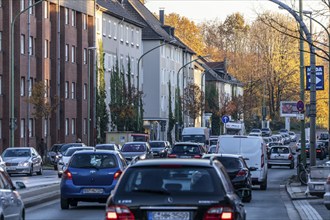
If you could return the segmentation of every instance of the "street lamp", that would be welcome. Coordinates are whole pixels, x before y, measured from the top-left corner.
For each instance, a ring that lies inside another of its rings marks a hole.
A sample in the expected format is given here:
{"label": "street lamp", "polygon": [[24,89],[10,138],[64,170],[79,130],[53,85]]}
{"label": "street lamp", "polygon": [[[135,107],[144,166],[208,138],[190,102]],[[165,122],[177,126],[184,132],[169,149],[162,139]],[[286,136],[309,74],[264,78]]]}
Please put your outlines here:
{"label": "street lamp", "polygon": [[87,143],[89,147],[90,145],[90,125],[91,121],[90,112],[90,103],[91,105],[90,96],[90,91],[91,85],[90,87],[91,82],[90,75],[90,52],[91,50],[95,50],[98,48],[94,47],[89,47],[87,48],[88,52],[88,88],[87,107],[88,105],[87,114]]}
{"label": "street lamp", "polygon": [[[166,42],[163,43],[147,51],[139,57],[137,65],[137,92],[139,92],[139,81],[140,75],[139,77],[140,67],[139,67],[141,59],[146,55],[152,51],[160,47],[167,45],[167,44],[176,42],[177,40],[174,38],[173,40]],[[140,99],[138,102],[139,104],[137,106],[138,110],[137,108],[137,132],[139,129],[139,113],[140,115],[139,109],[139,105],[143,103],[140,103]]]}
{"label": "street lamp", "polygon": [[11,28],[10,33],[11,39],[10,43],[11,53],[11,72],[10,83],[11,87],[10,92],[10,146],[14,146],[14,133],[15,127],[14,108],[14,82],[15,78],[14,67],[14,25],[16,20],[21,14],[25,12],[31,8],[44,1],[46,0],[40,0],[38,1],[24,9],[17,14],[13,19],[11,23]]}

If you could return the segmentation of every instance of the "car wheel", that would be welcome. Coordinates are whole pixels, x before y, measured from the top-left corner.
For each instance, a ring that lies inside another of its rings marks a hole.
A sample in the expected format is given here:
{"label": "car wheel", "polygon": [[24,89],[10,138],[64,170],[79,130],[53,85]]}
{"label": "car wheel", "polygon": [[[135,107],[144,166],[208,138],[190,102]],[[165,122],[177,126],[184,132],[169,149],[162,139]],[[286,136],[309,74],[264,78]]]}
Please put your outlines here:
{"label": "car wheel", "polygon": [[31,165],[30,170],[28,174],[28,176],[32,176],[33,174],[33,165]]}
{"label": "car wheel", "polygon": [[242,198],[242,202],[249,203],[251,202],[252,198],[252,192],[250,192],[249,196],[247,196]]}
{"label": "car wheel", "polygon": [[39,172],[38,170],[37,175],[42,175],[43,171],[42,164],[40,166]]}
{"label": "car wheel", "polygon": [[290,169],[294,169],[294,163],[293,161],[290,165]]}
{"label": "car wheel", "polygon": [[273,166],[269,164],[267,165],[269,169],[270,168]]}
{"label": "car wheel", "polygon": [[324,154],[321,154],[320,156],[320,160],[323,160],[324,158]]}
{"label": "car wheel", "polygon": [[71,201],[70,204],[70,206],[77,207],[78,203],[78,201]]}
{"label": "car wheel", "polygon": [[262,190],[266,190],[267,188],[267,176],[266,178],[260,185],[260,189]]}
{"label": "car wheel", "polygon": [[23,209],[20,215],[20,216],[19,220],[25,220],[25,210]]}
{"label": "car wheel", "polygon": [[58,178],[61,178],[62,176],[62,174],[58,173]]}
{"label": "car wheel", "polygon": [[61,209],[69,209],[69,200],[61,197],[60,202],[61,205]]}
{"label": "car wheel", "polygon": [[57,170],[57,165],[52,166],[54,167],[54,170]]}

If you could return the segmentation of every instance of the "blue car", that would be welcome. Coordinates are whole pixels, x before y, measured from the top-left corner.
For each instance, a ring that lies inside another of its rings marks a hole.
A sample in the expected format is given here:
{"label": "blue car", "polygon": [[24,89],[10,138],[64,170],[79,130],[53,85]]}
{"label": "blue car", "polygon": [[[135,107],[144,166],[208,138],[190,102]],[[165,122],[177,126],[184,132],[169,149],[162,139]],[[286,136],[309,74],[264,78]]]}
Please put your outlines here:
{"label": "blue car", "polygon": [[96,202],[105,203],[111,192],[114,188],[122,172],[123,172],[127,165],[125,160],[119,151],[101,150],[86,150],[76,152],[72,155],[67,168],[63,171],[60,187],[61,196],[60,201],[61,205],[61,209],[67,209],[71,206],[76,207],[79,201],[90,202]]}

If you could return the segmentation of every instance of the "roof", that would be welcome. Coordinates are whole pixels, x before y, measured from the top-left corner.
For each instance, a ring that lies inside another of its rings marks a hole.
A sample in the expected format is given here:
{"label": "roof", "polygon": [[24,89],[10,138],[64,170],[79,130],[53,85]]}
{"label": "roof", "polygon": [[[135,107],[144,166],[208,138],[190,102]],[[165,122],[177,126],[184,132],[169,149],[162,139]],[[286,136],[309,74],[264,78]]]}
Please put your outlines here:
{"label": "roof", "polygon": [[234,154],[216,154],[212,153],[214,154],[207,154],[203,155],[203,159],[205,157],[214,157],[212,156],[217,157],[225,157],[238,158],[242,157],[242,155]]}
{"label": "roof", "polygon": [[212,167],[209,160],[199,159],[182,159],[169,158],[165,159],[155,159],[137,160],[136,163],[129,165],[132,167],[153,167],[158,165],[162,166],[165,165],[174,165],[193,166]]}
{"label": "roof", "polygon": [[94,153],[92,154],[96,153],[109,154],[120,154],[120,152],[119,151],[111,150],[102,150],[96,149],[98,150],[90,150],[76,151],[75,154],[89,154]]}
{"label": "roof", "polygon": [[187,145],[188,144],[193,145],[200,146],[200,143],[192,142],[176,142],[174,145],[174,146],[179,145]]}

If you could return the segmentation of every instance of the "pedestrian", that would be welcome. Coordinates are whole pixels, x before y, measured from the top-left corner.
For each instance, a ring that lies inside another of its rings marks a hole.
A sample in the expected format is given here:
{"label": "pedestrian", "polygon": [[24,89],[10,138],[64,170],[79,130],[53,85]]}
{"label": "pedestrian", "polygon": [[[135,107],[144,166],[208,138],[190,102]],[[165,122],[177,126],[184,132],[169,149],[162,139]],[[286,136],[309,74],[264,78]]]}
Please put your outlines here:
{"label": "pedestrian", "polygon": [[45,151],[46,150],[45,147],[46,145],[43,138],[41,138],[40,143],[39,142],[37,150],[43,161],[44,161],[44,157]]}

